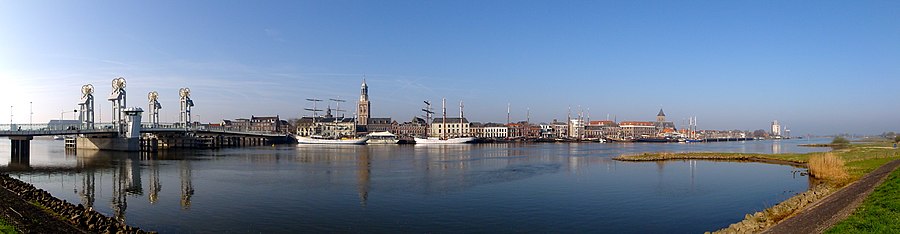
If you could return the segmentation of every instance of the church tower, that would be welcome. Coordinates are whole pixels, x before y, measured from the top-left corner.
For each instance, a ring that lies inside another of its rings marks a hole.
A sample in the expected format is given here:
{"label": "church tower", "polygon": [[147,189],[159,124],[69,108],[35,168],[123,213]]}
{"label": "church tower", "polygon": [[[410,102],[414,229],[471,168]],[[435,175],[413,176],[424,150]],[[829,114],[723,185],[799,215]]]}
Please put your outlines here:
{"label": "church tower", "polygon": [[657,122],[665,122],[666,117],[663,111],[663,109],[660,109],[660,110],[656,118]]}
{"label": "church tower", "polygon": [[357,110],[358,116],[357,121],[357,125],[367,125],[367,122],[370,116],[370,102],[368,96],[368,87],[364,77],[361,87],[361,93],[359,101]]}

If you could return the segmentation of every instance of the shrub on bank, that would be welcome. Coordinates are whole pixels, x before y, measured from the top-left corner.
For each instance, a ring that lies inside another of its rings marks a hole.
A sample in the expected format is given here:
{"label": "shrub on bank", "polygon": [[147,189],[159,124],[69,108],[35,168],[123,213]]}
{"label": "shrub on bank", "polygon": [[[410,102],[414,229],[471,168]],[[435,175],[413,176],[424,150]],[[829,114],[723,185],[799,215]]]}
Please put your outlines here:
{"label": "shrub on bank", "polygon": [[850,144],[850,141],[843,137],[839,136],[838,136],[833,139],[832,144],[837,145],[845,145]]}

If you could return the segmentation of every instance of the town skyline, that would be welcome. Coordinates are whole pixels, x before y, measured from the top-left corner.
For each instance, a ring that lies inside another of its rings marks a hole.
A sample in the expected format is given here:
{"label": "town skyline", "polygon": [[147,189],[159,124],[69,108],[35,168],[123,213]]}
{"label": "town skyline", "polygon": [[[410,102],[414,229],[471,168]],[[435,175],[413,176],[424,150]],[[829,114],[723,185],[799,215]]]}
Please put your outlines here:
{"label": "town skyline", "polygon": [[[705,2],[695,4],[658,2],[655,7],[618,3],[586,4],[525,2],[514,5],[474,2],[444,3],[393,2],[380,4],[366,2],[334,3],[303,2],[259,5],[254,12],[226,3],[141,4],[137,3],[67,3],[15,2],[0,10],[0,32],[8,36],[0,38],[0,77],[7,88],[0,95],[0,123],[9,123],[11,105],[14,123],[45,123],[77,105],[81,85],[93,84],[98,97],[98,120],[109,120],[109,80],[120,75],[128,80],[128,106],[147,108],[146,93],[157,90],[163,109],[159,112],[162,122],[174,122],[178,116],[178,88],[192,88],[197,121],[210,122],[251,116],[278,115],[286,119],[308,115],[306,98],[341,98],[354,107],[364,75],[370,88],[371,116],[406,121],[421,114],[421,101],[448,99],[448,116],[457,116],[456,105],[461,99],[466,105],[466,117],[475,122],[506,122],[507,103],[511,106],[512,122],[523,121],[530,109],[532,123],[566,119],[567,110],[590,112],[590,120],[613,119],[620,121],[650,121],[661,107],[679,128],[688,117],[698,116],[700,129],[766,129],[776,119],[796,134],[874,134],[897,130],[900,111],[893,102],[900,99],[894,87],[900,86],[895,65],[900,61],[899,17],[891,12],[898,3],[818,3],[818,9],[799,2],[770,9],[766,4]],[[129,17],[109,17],[112,11]],[[30,120],[30,101],[33,105],[34,119]],[[70,120],[73,113],[63,113]]]}

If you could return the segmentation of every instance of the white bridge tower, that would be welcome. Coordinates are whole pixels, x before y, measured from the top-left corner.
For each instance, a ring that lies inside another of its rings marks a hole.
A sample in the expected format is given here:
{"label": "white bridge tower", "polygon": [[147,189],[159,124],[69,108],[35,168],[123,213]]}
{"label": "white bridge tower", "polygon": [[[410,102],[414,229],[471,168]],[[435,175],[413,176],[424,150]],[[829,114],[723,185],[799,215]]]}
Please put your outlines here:
{"label": "white bridge tower", "polygon": [[190,92],[191,92],[189,88],[182,88],[179,90],[180,98],[180,122],[187,128],[191,127],[192,122],[191,117],[191,109],[194,105],[193,101],[190,98]]}
{"label": "white bridge tower", "polygon": [[80,108],[80,115],[79,119],[82,123],[82,129],[94,129],[94,101],[93,92],[94,88],[91,84],[87,84],[82,86],[82,95],[81,102],[78,104]]}
{"label": "white bridge tower", "polygon": [[148,108],[149,114],[149,121],[152,128],[155,128],[159,126],[159,111],[162,107],[160,103],[158,101],[158,93],[155,91],[151,91],[153,92],[148,93],[149,105],[149,110]]}
{"label": "white bridge tower", "polygon": [[108,100],[112,102],[112,122],[119,134],[124,134],[126,131],[125,127],[126,123],[126,118],[124,114],[124,111],[126,107],[126,90],[125,92],[126,83],[125,78],[121,77],[117,77],[112,80],[112,91],[108,99]]}

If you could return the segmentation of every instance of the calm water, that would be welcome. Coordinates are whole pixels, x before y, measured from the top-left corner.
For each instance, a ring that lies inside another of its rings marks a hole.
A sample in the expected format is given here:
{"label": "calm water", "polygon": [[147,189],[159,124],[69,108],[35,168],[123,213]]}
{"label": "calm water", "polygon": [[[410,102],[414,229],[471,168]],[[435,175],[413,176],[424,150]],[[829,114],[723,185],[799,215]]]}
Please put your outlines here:
{"label": "calm water", "polygon": [[808,178],[793,174],[790,166],[749,163],[690,161],[631,163],[611,161],[611,157],[625,153],[669,151],[759,152],[763,153],[821,151],[826,149],[797,147],[801,143],[820,143],[828,140],[800,140],[675,144],[505,144],[438,146],[287,146],[196,151],[174,151],[155,154],[64,150],[62,141],[33,140],[30,163],[10,162],[8,140],[0,138],[0,165],[7,170],[15,168],[32,168],[25,172],[13,172],[14,176],[47,190],[59,198],[93,207],[102,213],[122,218],[129,224],[166,233],[207,232],[557,232],[692,233],[715,230],[742,219],[744,214],[763,209],[808,188]]}

